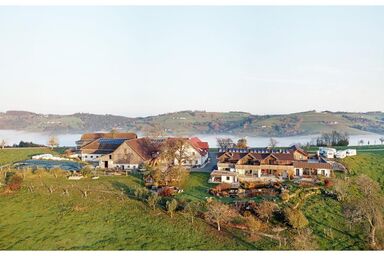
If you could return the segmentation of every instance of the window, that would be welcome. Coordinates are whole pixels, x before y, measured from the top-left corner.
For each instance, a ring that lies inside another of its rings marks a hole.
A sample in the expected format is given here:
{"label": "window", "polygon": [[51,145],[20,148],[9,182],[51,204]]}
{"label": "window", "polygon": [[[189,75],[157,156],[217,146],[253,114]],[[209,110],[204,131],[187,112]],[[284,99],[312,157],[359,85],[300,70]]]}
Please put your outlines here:
{"label": "window", "polygon": [[192,152],[192,155],[195,156],[195,152]]}
{"label": "window", "polygon": [[226,180],[229,181],[230,179],[230,177],[228,176],[226,176]]}
{"label": "window", "polygon": [[112,155],[109,155],[109,159],[112,159]]}
{"label": "window", "polygon": [[198,160],[195,160],[195,164],[197,165],[198,164]]}
{"label": "window", "polygon": [[88,156],[86,155],[83,157],[88,158]]}
{"label": "window", "polygon": [[93,155],[91,155],[90,158],[93,158]]}

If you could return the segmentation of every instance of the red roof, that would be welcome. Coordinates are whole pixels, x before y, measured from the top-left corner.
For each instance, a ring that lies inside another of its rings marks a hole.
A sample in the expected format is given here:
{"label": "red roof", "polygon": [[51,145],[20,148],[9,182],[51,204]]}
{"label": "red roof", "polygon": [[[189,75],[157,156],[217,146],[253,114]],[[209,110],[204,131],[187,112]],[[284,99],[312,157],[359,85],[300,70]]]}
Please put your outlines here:
{"label": "red roof", "polygon": [[201,156],[205,156],[208,153],[209,147],[208,143],[206,142],[201,141],[200,139],[196,137],[193,137],[189,139],[190,144],[199,152]]}

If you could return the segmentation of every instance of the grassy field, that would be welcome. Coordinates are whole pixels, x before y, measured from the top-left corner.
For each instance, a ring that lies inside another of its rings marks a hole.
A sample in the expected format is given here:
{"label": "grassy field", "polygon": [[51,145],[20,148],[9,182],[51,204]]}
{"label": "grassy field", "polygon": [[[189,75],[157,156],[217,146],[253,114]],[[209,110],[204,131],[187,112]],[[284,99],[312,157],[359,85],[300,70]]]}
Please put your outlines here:
{"label": "grassy field", "polygon": [[340,161],[348,168],[352,175],[364,174],[370,177],[380,183],[383,190],[384,188],[384,151],[372,151],[368,152],[361,152],[356,156],[352,157],[348,157]]}
{"label": "grassy field", "polygon": [[[7,250],[153,250],[255,250],[278,249],[276,241],[268,239],[251,241],[238,230],[226,230],[218,233],[215,228],[198,218],[193,227],[186,215],[179,212],[172,218],[161,209],[150,210],[146,203],[129,196],[120,189],[140,187],[142,183],[138,177],[131,176],[102,177],[98,180],[85,179],[78,181],[70,181],[63,177],[54,178],[52,174],[46,173],[41,177],[27,173],[21,191],[10,194],[0,194],[0,249]],[[302,208],[319,248],[323,250],[358,250],[367,249],[365,240],[358,227],[351,227],[342,214],[340,202],[322,195],[315,195],[306,201]],[[350,157],[342,160],[354,174],[366,174],[384,185],[384,152],[361,152],[355,157]],[[207,192],[213,185],[207,183],[209,173],[191,173],[183,192],[176,197],[181,200],[203,200],[210,196]],[[12,163],[33,154],[44,153],[35,151],[17,152],[18,159],[8,157]],[[84,189],[90,190],[87,199],[81,196]],[[34,187],[34,192],[28,191],[27,187]],[[53,194],[49,192],[48,187],[54,188]],[[64,189],[68,189],[69,196],[64,194]],[[285,249],[293,249],[288,245]],[[288,232],[287,237],[293,235]]]}
{"label": "grassy field", "polygon": [[325,250],[364,250],[368,249],[365,241],[358,227],[352,230],[342,213],[341,205],[337,200],[321,195],[316,195],[307,200],[301,209],[309,221],[309,226],[313,232],[316,241],[320,249]]}
{"label": "grassy field", "polygon": [[48,148],[8,148],[4,149],[0,149],[0,166],[3,165],[20,161],[31,158],[34,154],[35,155],[47,153],[55,154]]}
{"label": "grassy field", "polygon": [[[9,250],[87,250],[91,249],[110,250],[176,250],[194,250],[203,249],[207,250],[240,249],[254,248],[240,238],[235,238],[224,232],[219,232],[201,220],[197,220],[196,224],[192,226],[188,218],[181,213],[177,213],[175,217],[171,218],[162,210],[151,211],[145,203],[121,194],[119,188],[124,187],[134,187],[139,185],[140,181],[133,176],[111,177],[102,177],[98,180],[91,180],[69,181],[63,177],[55,179],[47,174],[40,179],[35,175],[26,178],[24,183],[29,186],[33,184],[36,191],[32,193],[25,189],[13,194],[0,196],[0,213],[2,217],[0,223],[0,249]],[[86,198],[82,198],[79,188],[85,188],[90,187],[90,195]],[[51,194],[41,183],[49,184],[56,190]],[[70,196],[63,195],[63,187],[69,188]]]}

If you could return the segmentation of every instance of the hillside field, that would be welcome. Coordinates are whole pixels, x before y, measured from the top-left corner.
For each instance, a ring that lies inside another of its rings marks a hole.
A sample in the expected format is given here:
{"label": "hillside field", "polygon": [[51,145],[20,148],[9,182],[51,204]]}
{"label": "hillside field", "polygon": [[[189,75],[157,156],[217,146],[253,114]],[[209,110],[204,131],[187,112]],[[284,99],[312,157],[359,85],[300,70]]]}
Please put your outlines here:
{"label": "hillside field", "polygon": [[[213,226],[198,218],[193,226],[185,214],[178,211],[172,219],[162,208],[151,210],[146,203],[136,199],[126,193],[127,190],[142,186],[142,181],[136,176],[119,176],[101,177],[97,180],[85,179],[78,181],[69,181],[62,175],[57,178],[46,172],[41,176],[26,172],[22,190],[14,193],[0,195],[0,249],[5,250],[265,250],[292,249],[290,244],[280,249],[275,241],[265,238],[254,241],[237,230],[226,229],[219,233]],[[365,238],[361,235],[360,226],[351,227],[342,214],[340,202],[320,195],[316,195],[307,200],[302,209],[308,220],[320,250],[367,250]],[[348,158],[343,161],[355,173],[364,173],[383,184],[384,152],[364,152],[355,157]],[[207,191],[212,185],[207,183],[209,173],[191,173],[184,192],[176,197],[180,200],[198,200],[203,201],[210,196]],[[289,239],[294,235],[290,230],[284,234]],[[86,190],[90,193],[84,198],[82,190]],[[69,196],[62,193],[65,189],[69,190]],[[33,192],[29,191],[27,187],[33,187]],[[48,188],[52,188],[54,192],[50,193]]]}
{"label": "hillside field", "polygon": [[8,164],[13,163],[27,159],[29,159],[34,155],[49,153],[52,154],[56,154],[48,148],[6,148],[4,149],[0,149],[0,166]]}

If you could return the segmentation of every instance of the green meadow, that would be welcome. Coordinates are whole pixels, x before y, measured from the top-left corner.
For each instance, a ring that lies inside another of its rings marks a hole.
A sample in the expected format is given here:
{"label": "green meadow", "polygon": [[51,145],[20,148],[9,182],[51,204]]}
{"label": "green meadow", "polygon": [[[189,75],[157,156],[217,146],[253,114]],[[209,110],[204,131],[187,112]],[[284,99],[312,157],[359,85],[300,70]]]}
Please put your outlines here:
{"label": "green meadow", "polygon": [[54,154],[53,151],[48,148],[7,148],[3,149],[0,149],[0,166],[31,158],[34,155],[43,154],[47,153]]}
{"label": "green meadow", "polygon": [[[33,174],[27,171],[24,175],[23,187],[20,191],[9,193],[1,193],[0,199],[0,249],[5,250],[266,250],[293,249],[289,243],[285,246],[279,248],[276,241],[266,238],[251,240],[245,234],[238,230],[227,228],[219,232],[211,225],[198,217],[193,225],[184,213],[178,211],[172,219],[160,206],[155,210],[151,210],[146,203],[130,196],[127,191],[143,185],[141,179],[136,176],[102,176],[96,180],[88,178],[76,181],[69,181],[63,173],[56,178],[50,173]],[[361,233],[360,226],[351,226],[343,216],[340,203],[334,199],[317,194],[305,202],[302,208],[320,250],[359,250],[368,249],[365,238]],[[363,173],[379,181],[383,185],[384,152],[364,152],[355,157],[344,159],[345,164],[352,170],[352,174]],[[207,183],[209,173],[191,173],[183,193],[176,196],[178,200],[196,200],[203,201],[210,196],[207,192],[212,185]],[[36,153],[46,153],[46,151],[20,149],[15,151],[1,152],[8,160],[1,158],[2,164],[22,160]],[[283,234],[288,240],[295,236],[294,232],[288,230]],[[6,156],[12,152],[15,156]],[[83,195],[87,190],[87,197]]]}

